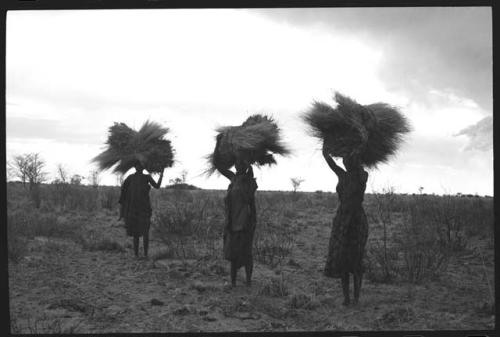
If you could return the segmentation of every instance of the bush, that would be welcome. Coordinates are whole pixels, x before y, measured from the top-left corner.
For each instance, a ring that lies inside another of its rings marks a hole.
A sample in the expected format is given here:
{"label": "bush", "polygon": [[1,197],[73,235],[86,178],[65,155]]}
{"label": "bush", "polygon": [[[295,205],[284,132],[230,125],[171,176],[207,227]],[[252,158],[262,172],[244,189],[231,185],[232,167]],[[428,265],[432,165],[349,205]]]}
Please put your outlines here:
{"label": "bush", "polygon": [[281,277],[273,277],[267,280],[267,282],[261,287],[259,291],[259,295],[269,296],[274,297],[284,297],[288,295],[289,291],[288,286],[284,279],[283,274],[281,274]]}
{"label": "bush", "polygon": [[99,187],[100,191],[100,195],[101,207],[105,209],[111,210],[115,210],[119,207],[118,200],[119,202],[120,192],[120,188],[118,187],[106,186],[101,186],[103,187]]}
{"label": "bush", "polygon": [[73,239],[77,237],[77,233],[78,227],[76,223],[63,223],[53,214],[48,214],[33,210],[26,210],[22,211],[9,212],[8,217],[8,222],[9,232],[12,237],[19,236],[32,239],[37,236],[65,238]]}
{"label": "bush", "polygon": [[203,256],[214,256],[216,253],[216,244],[217,238],[222,238],[222,214],[217,212],[222,206],[217,207],[214,203],[214,199],[206,198],[195,199],[191,197],[183,199],[177,199],[163,207],[156,209],[153,215],[153,225],[154,235],[163,243],[172,248],[174,254],[178,257],[190,257],[197,256],[200,249],[204,249]]}
{"label": "bush", "polygon": [[290,256],[294,242],[294,237],[292,232],[286,224],[287,220],[285,216],[289,210],[282,204],[272,209],[261,204],[257,211],[257,226],[254,241],[254,251],[256,259],[260,262],[274,267],[283,263]]}
{"label": "bush", "polygon": [[406,217],[402,227],[402,230],[398,238],[399,247],[403,255],[404,271],[407,280],[413,283],[418,283],[426,279],[439,276],[446,269],[450,255],[448,247],[442,244],[442,240],[436,233],[434,226],[428,221],[426,204],[418,198],[409,202]]}
{"label": "bush", "polygon": [[293,309],[300,309],[313,310],[317,308],[320,304],[318,300],[313,297],[315,296],[306,295],[302,293],[297,293],[299,294],[293,294],[288,302],[288,305]]}

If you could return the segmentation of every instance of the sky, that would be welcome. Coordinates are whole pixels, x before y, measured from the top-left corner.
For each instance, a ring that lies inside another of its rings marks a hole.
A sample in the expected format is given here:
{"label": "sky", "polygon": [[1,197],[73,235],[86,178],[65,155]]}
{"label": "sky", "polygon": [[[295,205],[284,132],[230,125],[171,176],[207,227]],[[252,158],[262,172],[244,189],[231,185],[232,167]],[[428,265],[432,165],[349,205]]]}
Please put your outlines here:
{"label": "sky", "polygon": [[[57,165],[62,164],[69,173],[87,176],[96,166],[90,160],[104,149],[108,128],[115,122],[123,122],[137,130],[148,118],[170,128],[168,136],[175,150],[175,165],[165,171],[164,182],[179,177],[183,170],[187,170],[187,183],[209,189],[226,189],[229,181],[220,175],[205,176],[206,156],[214,150],[216,127],[241,124],[250,114],[261,113],[272,115],[280,127],[284,141],[292,151],[290,157],[277,157],[277,165],[254,170],[260,190],[292,190],[291,178],[302,178],[301,191],[334,191],[338,179],[322,158],[320,142],[309,135],[301,116],[316,99],[334,105],[333,95],[336,90],[363,104],[382,102],[397,106],[410,121],[413,129],[394,157],[369,172],[367,192],[379,192],[392,186],[399,193],[417,193],[421,186],[426,193],[493,195],[492,28],[491,7],[420,7],[412,8],[190,9],[46,11],[11,11],[7,12],[6,83],[6,142],[7,160],[18,154],[37,152],[45,161],[49,181],[56,179]],[[100,174],[102,185],[117,185],[117,176],[107,171]]]}

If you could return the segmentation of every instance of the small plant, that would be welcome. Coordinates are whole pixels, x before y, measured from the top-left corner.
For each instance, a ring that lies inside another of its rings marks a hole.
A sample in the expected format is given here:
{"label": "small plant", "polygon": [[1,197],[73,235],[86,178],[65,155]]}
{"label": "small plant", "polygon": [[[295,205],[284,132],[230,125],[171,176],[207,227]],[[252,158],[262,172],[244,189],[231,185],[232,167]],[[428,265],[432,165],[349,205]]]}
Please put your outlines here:
{"label": "small plant", "polygon": [[286,282],[285,281],[283,274],[282,273],[280,277],[274,277],[269,279],[262,287],[259,291],[260,296],[261,295],[275,297],[283,297],[288,296],[289,292],[288,286]]}
{"label": "small plant", "polygon": [[254,242],[255,256],[257,260],[274,268],[287,260],[292,251],[294,240],[292,232],[288,227],[283,225],[283,212],[277,216],[279,220],[273,219],[277,222],[272,223],[270,218],[264,219],[261,221],[255,235],[256,236]]}
{"label": "small plant", "polygon": [[302,293],[296,293],[298,294],[293,294],[288,302],[288,305],[293,309],[300,309],[313,310],[317,308],[320,304],[318,300],[313,297],[315,296],[306,295]]}
{"label": "small plant", "polygon": [[290,179],[292,186],[294,194],[298,189],[304,180],[304,179],[296,177]]}

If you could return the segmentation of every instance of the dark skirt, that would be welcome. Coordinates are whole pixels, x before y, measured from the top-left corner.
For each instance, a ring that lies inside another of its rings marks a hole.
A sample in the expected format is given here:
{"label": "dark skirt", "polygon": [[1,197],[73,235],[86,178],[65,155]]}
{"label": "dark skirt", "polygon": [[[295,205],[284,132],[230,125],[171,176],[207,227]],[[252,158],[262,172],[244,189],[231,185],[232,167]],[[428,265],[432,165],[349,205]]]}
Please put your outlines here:
{"label": "dark skirt", "polygon": [[145,211],[143,212],[139,212],[130,212],[128,216],[125,218],[125,222],[126,232],[128,236],[132,236],[137,237],[143,236],[149,232],[150,226],[150,219],[151,215],[150,212]]}
{"label": "dark skirt", "polygon": [[340,278],[346,273],[362,273],[364,270],[363,265],[363,261],[368,234],[368,228],[366,216],[363,208],[358,208],[354,210],[339,209],[333,221],[332,230],[330,239],[327,259],[324,272],[326,276],[334,278]]}
{"label": "dark skirt", "polygon": [[224,258],[234,263],[236,268],[243,266],[251,265],[253,260],[252,253],[254,230],[254,228],[248,228],[250,229],[235,232],[231,232],[227,228],[224,233],[223,246]]}

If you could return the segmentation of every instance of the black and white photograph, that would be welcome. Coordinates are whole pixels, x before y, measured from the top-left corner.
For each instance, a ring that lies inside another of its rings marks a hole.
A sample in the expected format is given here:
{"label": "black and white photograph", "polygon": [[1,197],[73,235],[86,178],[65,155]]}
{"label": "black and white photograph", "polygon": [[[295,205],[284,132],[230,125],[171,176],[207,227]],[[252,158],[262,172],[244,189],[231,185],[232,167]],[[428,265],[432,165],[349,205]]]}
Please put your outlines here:
{"label": "black and white photograph", "polygon": [[423,331],[461,330],[486,331],[495,329],[495,248],[493,144],[493,73],[492,6],[422,7],[181,8],[8,10],[6,16],[6,82],[5,131],[8,304],[11,334],[80,334],[192,332]]}

